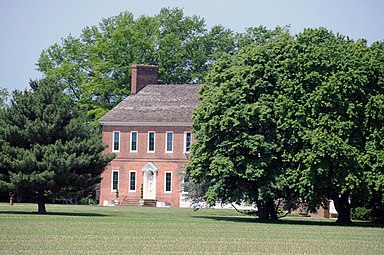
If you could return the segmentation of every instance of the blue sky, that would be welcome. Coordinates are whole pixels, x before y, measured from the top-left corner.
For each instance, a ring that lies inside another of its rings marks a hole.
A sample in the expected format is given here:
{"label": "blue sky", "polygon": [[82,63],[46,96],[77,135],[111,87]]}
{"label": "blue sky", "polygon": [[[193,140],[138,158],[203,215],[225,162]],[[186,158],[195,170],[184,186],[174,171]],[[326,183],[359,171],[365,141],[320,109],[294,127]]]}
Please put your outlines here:
{"label": "blue sky", "polygon": [[354,39],[365,38],[370,43],[384,39],[384,0],[320,0],[316,1],[308,0],[220,0],[119,0],[67,0],[63,1],[43,0],[0,0],[0,87],[6,88],[10,91],[17,89],[21,90],[28,88],[30,79],[42,78],[41,74],[35,70],[35,65],[42,50],[55,43],[60,43],[61,39],[71,34],[77,37],[81,34],[82,29],[87,26],[97,25],[104,18],[117,15],[123,11],[128,11],[133,13],[135,17],[146,15],[152,16],[158,13],[162,7],[177,7],[182,8],[187,16],[196,15],[205,19],[207,27],[219,24],[238,32],[243,32],[244,28],[262,25],[271,28],[278,26],[290,25],[292,34],[300,33],[304,28],[325,27]]}

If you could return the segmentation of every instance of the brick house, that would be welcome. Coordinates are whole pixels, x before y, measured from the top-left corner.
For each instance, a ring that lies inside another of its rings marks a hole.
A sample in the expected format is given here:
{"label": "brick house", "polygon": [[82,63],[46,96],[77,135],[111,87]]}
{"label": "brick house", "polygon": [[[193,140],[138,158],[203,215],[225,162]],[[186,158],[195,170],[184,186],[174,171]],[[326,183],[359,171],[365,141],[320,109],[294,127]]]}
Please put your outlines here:
{"label": "brick house", "polygon": [[[198,104],[198,85],[158,85],[158,66],[138,65],[132,65],[131,94],[114,108],[100,119],[102,130],[103,143],[109,145],[105,152],[116,154],[116,158],[111,162],[103,173],[100,188],[100,205],[109,205],[115,201],[123,205],[139,205],[141,199],[147,206],[169,206],[173,207],[188,206],[183,190],[184,174],[184,167],[188,160],[188,154],[193,137],[191,132],[192,126],[192,111]],[[116,195],[118,190],[118,199]]]}

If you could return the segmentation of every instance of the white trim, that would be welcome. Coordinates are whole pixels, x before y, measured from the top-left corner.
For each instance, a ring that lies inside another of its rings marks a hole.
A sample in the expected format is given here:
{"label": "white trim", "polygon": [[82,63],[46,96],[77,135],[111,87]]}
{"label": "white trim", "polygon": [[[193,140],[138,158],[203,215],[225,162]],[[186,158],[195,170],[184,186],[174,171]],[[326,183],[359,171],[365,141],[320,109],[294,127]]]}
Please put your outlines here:
{"label": "white trim", "polygon": [[[138,152],[138,139],[139,141],[138,136],[138,131],[131,131],[130,134],[130,152]],[[136,133],[136,150],[133,150],[132,147],[132,134],[135,133]]]}
{"label": "white trim", "polygon": [[[128,179],[129,177],[128,185],[129,183],[128,190],[130,192],[136,192],[137,190],[136,188],[137,184],[137,172],[136,170],[133,170],[129,171]],[[133,190],[129,189],[131,188],[131,173],[135,173],[135,187],[134,187],[135,189]]]}
{"label": "white trim", "polygon": [[[120,131],[113,131],[112,136],[113,134],[112,141],[112,152],[120,152],[120,150],[121,142],[120,144],[121,136]],[[118,143],[119,147],[118,145],[118,150],[115,150],[114,146],[115,144],[115,133],[118,133],[119,135],[119,139]]]}
{"label": "white trim", "polygon": [[143,179],[143,198],[146,199],[156,199],[157,192],[156,188],[157,184],[156,185],[157,179],[158,169],[154,163],[150,162],[148,162],[142,169],[144,181]]}
{"label": "white trim", "polygon": [[193,123],[191,122],[131,122],[107,121],[99,121],[101,125],[110,126],[132,126],[136,127],[141,126],[168,126],[172,127],[174,126],[183,127],[181,126],[191,127]]}
{"label": "white trim", "polygon": [[[173,131],[166,131],[165,136],[165,153],[173,153],[174,143],[174,135]],[[172,146],[172,150],[168,151],[167,148],[168,150],[167,146],[168,148],[168,135],[169,133],[172,134],[172,141],[171,141],[172,143],[171,148]]]}
{"label": "white trim", "polygon": [[[172,183],[173,185],[172,180],[172,172],[170,171],[165,171],[164,176],[164,193],[172,193]],[[171,180],[170,191],[167,191],[166,188],[166,184],[167,178],[166,180],[167,173],[170,173],[171,177]]]}
{"label": "white trim", "polygon": [[[156,132],[154,131],[148,131],[147,147],[147,152],[150,153],[155,153],[156,149]],[[153,138],[154,136],[153,146],[154,144],[153,148],[153,152],[152,150],[149,150],[150,140],[150,133],[153,133],[154,134]]]}
{"label": "white trim", "polygon": [[[111,190],[112,192],[116,192],[119,188],[119,178],[120,178],[119,174],[119,170],[112,170],[111,177]],[[117,189],[113,189],[113,176],[116,171],[117,173]]]}
{"label": "white trim", "polygon": [[[157,176],[158,169],[154,163],[150,162],[148,162],[141,170],[144,172],[148,172],[149,170],[153,171]],[[144,160],[147,161],[147,159]]]}
{"label": "white trim", "polygon": [[[185,131],[184,134],[184,138],[183,149],[183,153],[190,153],[190,148],[192,144],[192,132],[190,131]],[[187,133],[191,134],[190,135],[190,144],[189,151],[186,151],[187,134]]]}

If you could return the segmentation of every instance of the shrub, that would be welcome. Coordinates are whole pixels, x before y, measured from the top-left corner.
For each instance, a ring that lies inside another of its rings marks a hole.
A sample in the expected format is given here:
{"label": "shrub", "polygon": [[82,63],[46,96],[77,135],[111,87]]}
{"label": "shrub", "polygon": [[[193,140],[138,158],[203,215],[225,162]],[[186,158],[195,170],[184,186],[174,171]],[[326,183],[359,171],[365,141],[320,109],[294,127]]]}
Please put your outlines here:
{"label": "shrub", "polygon": [[88,197],[84,197],[80,199],[79,204],[86,205],[95,205],[95,201],[89,196]]}
{"label": "shrub", "polygon": [[353,208],[351,212],[351,218],[354,220],[372,220],[372,210],[364,207],[356,207],[358,208]]}

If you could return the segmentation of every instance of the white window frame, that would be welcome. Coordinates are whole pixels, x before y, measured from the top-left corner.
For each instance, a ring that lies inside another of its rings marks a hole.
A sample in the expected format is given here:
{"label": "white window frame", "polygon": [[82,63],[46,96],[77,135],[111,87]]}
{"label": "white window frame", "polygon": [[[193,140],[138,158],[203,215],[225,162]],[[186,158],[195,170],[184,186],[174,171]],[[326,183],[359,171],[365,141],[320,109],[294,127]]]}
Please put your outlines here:
{"label": "white window frame", "polygon": [[[173,175],[171,171],[166,171],[164,174],[164,193],[172,193],[172,175]],[[167,174],[170,174],[171,178],[170,189],[169,191],[166,190],[167,186]]]}
{"label": "white window frame", "polygon": [[[184,190],[184,186],[186,182],[185,181],[186,172],[183,172],[182,175],[182,194],[188,194],[189,192]],[[190,183],[190,180],[187,182]]]}
{"label": "white window frame", "polygon": [[[112,144],[112,152],[120,152],[120,150],[121,142],[120,144],[121,136],[120,131],[113,131]],[[115,133],[118,133],[119,135],[118,145],[118,149],[116,151],[115,148]]]}
{"label": "white window frame", "polygon": [[[129,192],[136,192],[137,188],[136,190],[137,182],[137,171],[133,170],[132,170],[130,171],[129,172],[129,184],[128,188]],[[134,190],[131,190],[131,174],[134,173],[135,173],[135,181]]]}
{"label": "white window frame", "polygon": [[[113,192],[117,192],[115,191],[119,190],[119,181],[120,177],[119,170],[112,170],[111,177],[111,191]],[[113,183],[114,179],[113,181],[114,173],[117,172],[117,188],[115,189],[113,189]]]}
{"label": "white window frame", "polygon": [[[192,132],[190,131],[185,131],[184,134],[184,140],[183,149],[183,153],[190,153],[190,148],[192,144]],[[190,142],[189,151],[185,150],[187,149],[187,136],[188,132],[190,135]]]}
{"label": "white window frame", "polygon": [[[130,134],[130,152],[137,152],[138,150],[138,139],[139,141],[138,136],[138,131],[131,131]],[[132,141],[133,133],[137,134],[136,135],[136,150],[133,150],[132,147]]]}
{"label": "white window frame", "polygon": [[[165,144],[165,153],[173,153],[174,143],[174,136],[173,131],[166,131]],[[168,134],[172,134],[172,139],[171,144],[172,150],[168,151]]]}
{"label": "white window frame", "polygon": [[[150,153],[155,153],[156,147],[156,132],[154,131],[148,131],[148,139],[147,152]],[[148,149],[150,149],[150,133],[153,133],[154,140],[153,143],[153,151]]]}

